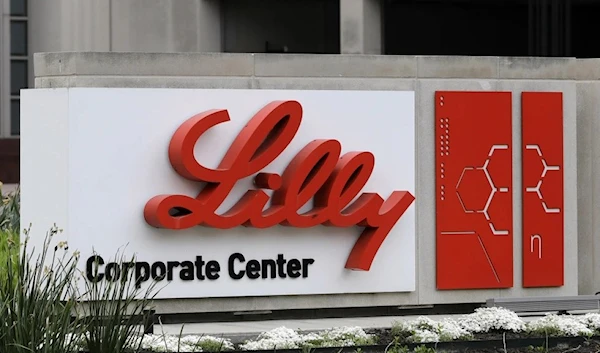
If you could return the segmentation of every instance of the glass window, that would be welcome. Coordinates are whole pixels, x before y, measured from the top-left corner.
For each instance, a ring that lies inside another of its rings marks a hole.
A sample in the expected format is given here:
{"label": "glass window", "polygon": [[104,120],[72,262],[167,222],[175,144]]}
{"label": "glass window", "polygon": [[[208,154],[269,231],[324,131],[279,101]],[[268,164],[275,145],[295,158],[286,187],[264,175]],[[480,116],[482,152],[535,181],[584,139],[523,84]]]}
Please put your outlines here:
{"label": "glass window", "polygon": [[15,99],[11,100],[11,135],[20,135],[20,103],[19,99]]}
{"label": "glass window", "polygon": [[11,45],[11,55],[27,55],[27,21],[11,21],[10,25]]}
{"label": "glass window", "polygon": [[11,95],[20,95],[20,88],[27,88],[28,82],[27,61],[23,60],[11,60]]}
{"label": "glass window", "polygon": [[27,14],[27,0],[11,0],[10,3],[10,14],[13,16],[26,16]]}

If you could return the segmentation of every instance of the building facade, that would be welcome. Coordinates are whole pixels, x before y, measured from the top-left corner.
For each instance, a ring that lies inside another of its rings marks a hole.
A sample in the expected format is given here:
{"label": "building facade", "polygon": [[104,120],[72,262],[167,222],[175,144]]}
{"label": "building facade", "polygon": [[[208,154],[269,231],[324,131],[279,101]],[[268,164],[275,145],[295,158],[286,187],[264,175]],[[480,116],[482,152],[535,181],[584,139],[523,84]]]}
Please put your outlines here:
{"label": "building facade", "polygon": [[[17,147],[13,152],[8,148],[1,148],[0,168],[7,183],[18,183],[19,139],[19,87],[46,88],[225,88],[229,89],[415,91],[416,217],[416,291],[405,293],[350,294],[260,297],[240,301],[233,298],[169,301],[160,309],[164,312],[191,310],[207,311],[296,309],[321,307],[422,305],[479,302],[491,297],[594,294],[600,275],[594,263],[600,256],[600,245],[595,241],[598,197],[595,183],[597,147],[592,134],[598,129],[600,62],[593,57],[600,57],[589,41],[596,25],[593,15],[599,8],[593,1],[530,0],[526,1],[461,1],[291,0],[239,1],[183,0],[58,0],[54,1],[30,0],[23,11],[18,0],[3,0],[2,33],[2,143]],[[435,281],[436,267],[436,167],[435,97],[437,91],[510,91],[513,98],[504,108],[513,114],[510,143],[513,147],[511,163],[515,189],[521,188],[521,95],[525,92],[561,91],[564,108],[564,282],[561,286],[524,288],[522,255],[529,247],[523,242],[523,192],[515,190],[510,212],[514,246],[504,250],[514,253],[512,285],[473,290],[461,285],[461,289],[442,290]]]}
{"label": "building facade", "polygon": [[34,86],[32,54],[38,52],[76,51],[125,52],[209,52],[339,54],[523,56],[600,57],[600,51],[589,33],[597,33],[600,25],[595,19],[600,12],[600,4],[592,0],[302,0],[86,0],[1,0],[0,13],[0,149],[0,179],[11,184],[18,180],[19,99],[19,89]]}

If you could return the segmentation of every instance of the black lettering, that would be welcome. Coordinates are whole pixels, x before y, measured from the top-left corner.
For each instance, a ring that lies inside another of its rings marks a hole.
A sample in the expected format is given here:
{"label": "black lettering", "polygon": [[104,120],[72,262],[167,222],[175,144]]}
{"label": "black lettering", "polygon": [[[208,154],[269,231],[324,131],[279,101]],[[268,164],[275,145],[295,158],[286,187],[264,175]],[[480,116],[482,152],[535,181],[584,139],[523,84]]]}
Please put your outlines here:
{"label": "black lettering", "polygon": [[[165,277],[166,271],[166,267],[164,263],[160,262],[156,262],[154,263],[153,263],[151,268],[152,278],[157,281],[162,281]],[[160,270],[160,275],[159,273]]]}
{"label": "black lettering", "polygon": [[301,273],[298,271],[302,268],[301,263],[298,259],[292,259],[288,262],[287,267],[287,273],[290,278],[297,278],[301,276]]}
{"label": "black lettering", "polygon": [[251,279],[256,279],[260,277],[259,270],[260,272],[260,263],[256,260],[249,260],[246,266],[247,277]]}
{"label": "black lettering", "polygon": [[202,258],[202,256],[198,256],[196,257],[195,266],[196,264],[197,278],[200,280],[204,280],[205,278],[205,276],[203,274],[203,267],[205,263]]}
{"label": "black lettering", "polygon": [[181,264],[180,279],[184,281],[190,281],[194,280],[194,263],[190,261],[182,261]]}
{"label": "black lettering", "polygon": [[181,264],[180,263],[179,261],[168,261],[167,264],[167,279],[168,281],[172,281],[173,279],[173,268],[177,267]]}
{"label": "black lettering", "polygon": [[270,267],[270,278],[276,278],[277,274],[276,273],[276,264],[274,260],[270,259],[263,259],[262,261],[261,259],[262,278],[268,278],[268,270]]}
{"label": "black lettering", "polygon": [[286,262],[282,254],[279,254],[277,260],[278,273],[280,278],[286,278],[286,275],[284,269],[284,265]]}
{"label": "black lettering", "polygon": [[109,281],[117,281],[121,275],[119,265],[116,263],[112,262],[108,264],[107,264],[105,272],[106,279]]}
{"label": "black lettering", "polygon": [[212,260],[207,263],[206,270],[206,277],[210,280],[215,280],[219,278],[220,277],[219,273],[220,269],[220,264],[216,261]]}
{"label": "black lettering", "polygon": [[123,268],[122,281],[125,281],[129,280],[129,269],[135,267],[135,263],[133,262],[127,262],[123,263]]}
{"label": "black lettering", "polygon": [[[101,281],[104,277],[104,275],[98,273],[99,265],[104,265],[105,262],[101,256],[96,255],[94,256],[89,257],[86,263],[86,277],[87,277],[89,281],[96,282]],[[96,265],[95,267],[93,266]]]}
{"label": "black lettering", "polygon": [[147,281],[150,277],[150,265],[146,262],[137,262],[135,265],[135,269],[136,287],[139,288],[142,282],[143,282]]}
{"label": "black lettering", "polygon": [[232,279],[236,279],[237,280],[243,278],[245,274],[245,270],[241,270],[237,274],[234,270],[234,264],[235,260],[237,260],[242,263],[245,262],[245,258],[242,254],[238,253],[234,253],[229,257],[228,262],[228,269],[229,275]]}
{"label": "black lettering", "polygon": [[302,259],[302,277],[304,278],[308,277],[308,267],[309,265],[314,263],[315,262],[314,259]]}

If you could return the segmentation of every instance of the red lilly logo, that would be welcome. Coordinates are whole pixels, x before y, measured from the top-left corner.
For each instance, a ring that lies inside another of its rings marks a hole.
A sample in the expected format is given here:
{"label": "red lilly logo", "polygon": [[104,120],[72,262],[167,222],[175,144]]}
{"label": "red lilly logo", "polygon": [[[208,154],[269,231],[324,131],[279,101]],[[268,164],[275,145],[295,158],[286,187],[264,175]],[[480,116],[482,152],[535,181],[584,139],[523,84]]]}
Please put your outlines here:
{"label": "red lilly logo", "polygon": [[[186,229],[199,225],[224,229],[229,229],[240,225],[259,228],[265,228],[277,225],[304,228],[320,225],[342,227],[358,226],[365,227],[347,259],[346,268],[356,270],[369,270],[376,253],[391,230],[415,199],[409,191],[395,191],[385,200],[376,193],[363,193],[353,202],[367,182],[374,168],[374,155],[369,152],[349,152],[341,155],[341,144],[337,140],[325,139],[311,141],[295,155],[281,175],[260,171],[277,158],[291,142],[300,127],[302,116],[302,107],[297,101],[275,101],[262,108],[247,124],[236,137],[216,169],[211,169],[199,164],[194,155],[195,144],[205,132],[216,125],[230,120],[227,110],[210,110],[192,117],[181,125],[172,137],[169,147],[169,159],[176,172],[184,178],[206,184],[196,197],[181,195],[160,195],[148,200],[144,210],[144,216],[148,224],[155,227],[173,229]],[[221,215],[215,213],[238,181],[256,173],[254,182],[257,189],[247,191],[231,209]],[[299,214],[298,210],[313,198],[313,207],[310,211]],[[274,190],[271,197],[261,189]]]}

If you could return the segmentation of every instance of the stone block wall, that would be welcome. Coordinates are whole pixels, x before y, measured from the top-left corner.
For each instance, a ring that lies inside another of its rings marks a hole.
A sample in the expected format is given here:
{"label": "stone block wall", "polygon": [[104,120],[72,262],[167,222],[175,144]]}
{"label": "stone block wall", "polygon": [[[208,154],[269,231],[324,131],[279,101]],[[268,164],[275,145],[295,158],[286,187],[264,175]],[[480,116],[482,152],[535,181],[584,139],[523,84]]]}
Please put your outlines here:
{"label": "stone block wall", "polygon": [[[483,302],[490,297],[592,294],[600,290],[600,268],[595,264],[600,258],[600,241],[594,239],[600,235],[600,212],[596,204],[600,199],[600,183],[595,183],[595,177],[600,175],[599,143],[594,134],[600,131],[600,59],[548,58],[451,57],[354,55],[225,54],[195,53],[104,53],[75,52],[71,53],[41,53],[34,55],[35,88],[76,87],[126,87],[337,90],[414,90],[416,95],[417,173],[417,291],[410,293],[358,294],[338,295],[262,297],[238,299],[230,298],[162,301],[159,308],[160,312],[269,310],[331,307],[349,307]],[[435,284],[435,195],[434,94],[435,90],[508,91],[513,93],[513,172],[514,288],[501,290],[437,291]],[[564,117],[565,283],[564,287],[527,289],[521,288],[522,184],[521,170],[520,91],[563,91]]]}

